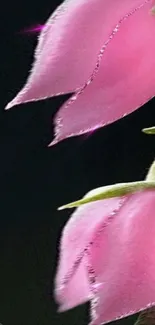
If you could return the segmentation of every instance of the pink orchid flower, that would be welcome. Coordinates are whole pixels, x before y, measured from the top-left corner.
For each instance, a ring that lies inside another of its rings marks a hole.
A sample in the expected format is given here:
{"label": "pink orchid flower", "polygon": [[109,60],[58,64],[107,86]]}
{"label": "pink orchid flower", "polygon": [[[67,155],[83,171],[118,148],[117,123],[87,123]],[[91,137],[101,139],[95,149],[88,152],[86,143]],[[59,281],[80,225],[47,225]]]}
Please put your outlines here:
{"label": "pink orchid flower", "polygon": [[101,325],[130,315],[149,308],[155,305],[155,259],[154,255],[155,249],[155,181],[152,182],[152,173],[155,174],[155,164],[151,168],[146,181],[133,183],[119,184],[97,189],[90,192],[81,200],[65,206],[61,208],[79,206],[67,223],[62,234],[60,249],[60,258],[55,283],[55,293],[56,299],[60,307],[59,311],[64,311],[86,302],[91,301],[91,325]]}
{"label": "pink orchid flower", "polygon": [[25,86],[13,100],[7,105],[6,109],[18,104],[34,101],[60,95],[74,92],[74,94],[60,109],[55,118],[55,139],[52,144],[56,143],[68,137],[82,134],[96,129],[113,122],[134,111],[152,98],[155,94],[155,31],[154,0],[66,0],[54,13],[49,19],[40,35],[38,44],[35,54],[35,60],[32,70]]}

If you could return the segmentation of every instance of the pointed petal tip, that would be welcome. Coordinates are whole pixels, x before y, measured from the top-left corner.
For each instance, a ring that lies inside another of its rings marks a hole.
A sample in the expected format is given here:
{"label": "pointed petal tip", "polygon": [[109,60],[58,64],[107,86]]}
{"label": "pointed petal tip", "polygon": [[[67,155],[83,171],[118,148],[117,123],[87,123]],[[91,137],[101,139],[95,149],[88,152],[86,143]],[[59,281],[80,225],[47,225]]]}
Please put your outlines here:
{"label": "pointed petal tip", "polygon": [[10,110],[10,109],[12,106],[9,102],[4,108],[4,110]]}
{"label": "pointed petal tip", "polygon": [[[9,102],[4,108],[4,110],[9,110],[13,107],[17,105],[20,105],[22,102],[18,100],[15,98]],[[22,103],[24,104],[24,102]]]}
{"label": "pointed petal tip", "polygon": [[65,312],[66,309],[62,306],[59,306],[57,310],[57,313],[61,313]]}
{"label": "pointed petal tip", "polygon": [[56,136],[53,141],[50,142],[48,146],[49,147],[51,147],[57,144],[66,139],[67,139],[67,137],[63,138]]}
{"label": "pointed petal tip", "polygon": [[49,148],[55,145],[59,142],[57,139],[54,139],[53,141],[48,144],[48,148]]}
{"label": "pointed petal tip", "polygon": [[54,141],[56,140],[53,141],[48,144],[48,148],[49,148],[55,145],[57,142]]}

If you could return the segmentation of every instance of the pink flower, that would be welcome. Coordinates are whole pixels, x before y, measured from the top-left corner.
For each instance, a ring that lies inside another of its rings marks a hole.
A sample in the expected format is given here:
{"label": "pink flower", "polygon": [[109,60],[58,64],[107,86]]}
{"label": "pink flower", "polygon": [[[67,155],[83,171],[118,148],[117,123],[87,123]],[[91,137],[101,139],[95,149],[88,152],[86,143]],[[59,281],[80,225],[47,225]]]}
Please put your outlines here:
{"label": "pink flower", "polygon": [[134,111],[152,98],[155,94],[155,17],[153,13],[154,0],[66,0],[55,12],[49,19],[40,35],[38,45],[35,54],[35,61],[31,73],[25,86],[6,108],[22,103],[43,99],[61,94],[70,93],[75,93],[60,109],[55,118],[55,139],[53,144],[68,137],[85,133],[96,129],[115,121],[120,118]]}
{"label": "pink flower", "polygon": [[[55,291],[56,299],[60,306],[60,311],[64,311],[91,300],[91,325],[100,325],[138,312],[155,305],[155,197],[155,192],[151,187],[133,193],[129,193],[121,197],[116,197],[89,203],[79,207],[73,214],[69,220],[63,231],[60,250],[60,258],[56,278],[56,287]],[[94,192],[89,192],[86,197],[88,199],[95,194]],[[101,189],[95,191],[96,195],[100,195]]]}

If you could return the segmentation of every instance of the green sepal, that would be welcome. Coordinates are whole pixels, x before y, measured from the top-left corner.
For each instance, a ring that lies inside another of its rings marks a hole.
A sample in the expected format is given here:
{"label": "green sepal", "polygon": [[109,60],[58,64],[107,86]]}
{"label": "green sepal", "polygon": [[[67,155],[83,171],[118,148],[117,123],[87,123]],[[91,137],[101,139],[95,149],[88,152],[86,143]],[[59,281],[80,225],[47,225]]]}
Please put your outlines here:
{"label": "green sepal", "polygon": [[101,187],[91,191],[84,197],[81,199],[68,204],[62,206],[58,208],[58,210],[62,210],[64,209],[78,207],[85,204],[96,201],[110,198],[119,197],[132,193],[143,190],[148,189],[155,189],[155,182],[146,180],[145,181],[141,181],[126,183],[113,184],[113,185]]}
{"label": "green sepal", "polygon": [[146,128],[142,129],[142,132],[146,134],[153,135],[155,134],[155,125],[154,127]]}

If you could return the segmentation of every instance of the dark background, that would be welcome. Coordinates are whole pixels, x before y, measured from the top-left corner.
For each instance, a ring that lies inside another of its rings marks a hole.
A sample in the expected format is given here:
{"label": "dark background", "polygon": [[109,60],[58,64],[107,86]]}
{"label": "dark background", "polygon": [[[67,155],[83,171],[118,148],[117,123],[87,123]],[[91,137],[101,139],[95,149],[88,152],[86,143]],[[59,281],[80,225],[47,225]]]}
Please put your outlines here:
{"label": "dark background", "polygon": [[[98,131],[90,137],[84,136],[67,140],[51,148],[47,147],[53,136],[53,128],[52,121],[54,114],[67,97],[63,96],[48,100],[16,107],[9,111],[4,111],[4,107],[20,89],[27,76],[33,56],[33,51],[36,45],[37,34],[23,34],[19,32],[38,23],[44,23],[51,13],[61,1],[44,0],[44,1],[30,0],[24,1],[14,0],[9,3],[4,1],[1,7],[0,18],[0,118],[0,264],[0,322],[5,325],[87,325],[89,320],[88,305],[79,307],[63,314],[56,314],[57,308],[52,295],[58,245],[61,231],[69,215],[68,211],[57,212],[57,207],[63,204],[79,198],[89,190],[96,187],[117,182],[140,180],[144,178],[148,168],[154,157],[155,147],[155,137],[142,134],[141,129],[155,124],[155,103],[154,99],[138,111],[120,121]],[[115,323],[122,324],[133,324],[135,317],[131,317]]]}

